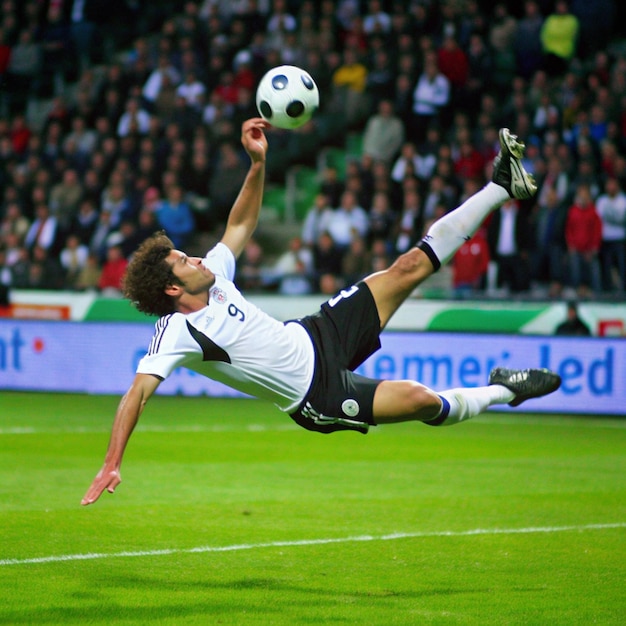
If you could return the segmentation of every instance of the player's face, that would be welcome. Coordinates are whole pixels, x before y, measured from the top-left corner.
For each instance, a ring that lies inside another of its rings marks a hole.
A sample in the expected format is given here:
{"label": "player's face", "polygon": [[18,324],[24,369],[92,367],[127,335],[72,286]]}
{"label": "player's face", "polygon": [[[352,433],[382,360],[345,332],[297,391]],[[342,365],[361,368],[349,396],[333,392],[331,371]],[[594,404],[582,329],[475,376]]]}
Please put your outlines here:
{"label": "player's face", "polygon": [[165,260],[171,265],[173,272],[176,276],[183,284],[182,286],[185,292],[193,295],[205,292],[212,286],[215,280],[214,274],[202,264],[202,259],[199,257],[189,257],[183,252],[174,249]]}

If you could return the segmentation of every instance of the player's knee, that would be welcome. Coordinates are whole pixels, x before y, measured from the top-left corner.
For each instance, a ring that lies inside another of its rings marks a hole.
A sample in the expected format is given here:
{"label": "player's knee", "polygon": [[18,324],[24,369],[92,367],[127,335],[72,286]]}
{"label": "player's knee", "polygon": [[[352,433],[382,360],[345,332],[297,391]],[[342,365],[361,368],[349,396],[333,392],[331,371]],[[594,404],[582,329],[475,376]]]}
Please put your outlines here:
{"label": "player's knee", "polygon": [[423,420],[431,419],[437,416],[441,409],[441,399],[434,391],[419,383],[415,382],[407,389],[407,405],[409,413],[418,419]]}
{"label": "player's knee", "polygon": [[417,248],[414,248],[404,253],[397,258],[390,268],[390,272],[395,274],[397,280],[413,283],[423,280],[432,273],[433,269],[432,264],[424,252]]}

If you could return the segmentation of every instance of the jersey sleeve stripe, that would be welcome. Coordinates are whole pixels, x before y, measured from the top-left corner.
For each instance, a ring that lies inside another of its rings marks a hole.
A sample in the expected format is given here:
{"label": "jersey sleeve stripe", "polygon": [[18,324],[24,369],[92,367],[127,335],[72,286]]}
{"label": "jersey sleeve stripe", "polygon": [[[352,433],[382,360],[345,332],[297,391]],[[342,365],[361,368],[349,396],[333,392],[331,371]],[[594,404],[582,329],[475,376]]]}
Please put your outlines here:
{"label": "jersey sleeve stripe", "polygon": [[168,324],[170,318],[172,314],[167,315],[162,317],[158,320],[155,325],[155,333],[150,343],[148,351],[148,355],[154,354],[158,352],[163,336]]}

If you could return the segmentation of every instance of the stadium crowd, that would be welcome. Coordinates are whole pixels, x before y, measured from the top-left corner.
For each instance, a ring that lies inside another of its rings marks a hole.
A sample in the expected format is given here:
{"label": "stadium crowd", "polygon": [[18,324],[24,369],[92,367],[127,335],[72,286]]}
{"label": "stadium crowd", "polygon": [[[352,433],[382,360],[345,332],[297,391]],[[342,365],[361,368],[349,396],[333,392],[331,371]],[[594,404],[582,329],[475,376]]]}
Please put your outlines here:
{"label": "stadium crowd", "polygon": [[255,85],[266,70],[286,62],[309,70],[320,88],[321,107],[311,122],[296,131],[269,131],[268,182],[283,183],[287,169],[296,164],[317,167],[322,148],[344,146],[348,135],[360,136],[360,153],[340,172],[330,163],[319,172],[319,192],[302,225],[301,232],[271,264],[257,241],[251,241],[240,264],[238,282],[242,287],[295,294],[329,292],[386,265],[418,240],[431,221],[454,207],[489,180],[491,163],[498,149],[498,127],[507,126],[527,142],[526,168],[534,174],[540,190],[533,200],[507,202],[457,254],[445,279],[450,292],[459,297],[493,293],[559,298],[568,290],[578,297],[623,298],[626,279],[626,83],[625,8],[613,0],[533,0],[493,3],[474,0],[341,1],[237,0],[3,0],[0,21],[0,283],[6,290],[31,289],[97,290],[118,295],[125,267],[137,246],[152,233],[163,228],[178,247],[193,247],[200,235],[218,236],[249,165],[239,143],[241,121],[256,115]]}

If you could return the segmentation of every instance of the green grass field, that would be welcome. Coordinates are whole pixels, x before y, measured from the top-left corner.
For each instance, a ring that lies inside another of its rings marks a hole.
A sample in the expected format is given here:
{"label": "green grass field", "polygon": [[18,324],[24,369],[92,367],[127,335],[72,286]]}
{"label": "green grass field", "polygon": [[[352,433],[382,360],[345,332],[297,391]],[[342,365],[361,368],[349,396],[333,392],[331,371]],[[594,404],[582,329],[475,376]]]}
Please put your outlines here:
{"label": "green grass field", "polygon": [[353,432],[324,436],[302,430],[268,404],[254,401],[156,397],[152,400],[129,444],[117,492],[86,508],[78,504],[102,462],[118,398],[0,392],[0,624],[280,624],[480,624],[626,624],[626,419],[491,413],[456,427],[437,429],[414,423],[381,427],[364,436]]}

